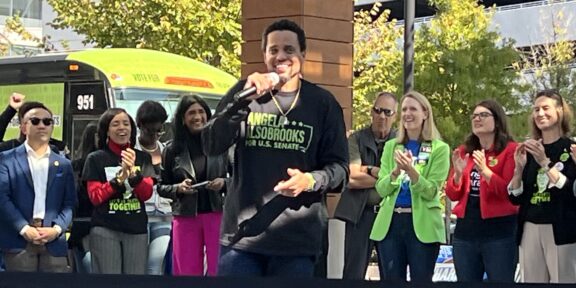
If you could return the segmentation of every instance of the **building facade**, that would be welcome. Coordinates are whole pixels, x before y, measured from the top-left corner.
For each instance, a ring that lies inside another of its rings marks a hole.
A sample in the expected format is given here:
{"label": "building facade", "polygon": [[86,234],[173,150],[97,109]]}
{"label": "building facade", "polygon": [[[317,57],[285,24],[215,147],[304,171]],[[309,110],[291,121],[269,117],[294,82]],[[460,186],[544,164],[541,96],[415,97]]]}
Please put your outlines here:
{"label": "building facade", "polygon": [[[542,1],[502,0],[486,0],[481,3],[487,7],[496,6],[496,12],[493,18],[493,27],[497,31],[504,37],[514,39],[516,47],[523,48],[555,42],[559,40],[565,40],[576,41],[576,0],[546,0]],[[379,10],[390,9],[392,18],[403,20],[404,9],[404,0],[385,0],[381,1],[369,0],[357,0],[355,9],[370,9],[375,2],[381,2],[383,7]],[[416,27],[425,23],[430,20],[434,13],[433,7],[428,6],[428,0],[414,0],[416,5],[416,19],[415,23]],[[559,39],[555,32],[555,26],[567,31],[563,39]],[[401,20],[398,24],[402,24]]]}
{"label": "building facade", "polygon": [[38,47],[39,42],[31,40],[26,40],[15,33],[7,33],[5,24],[7,19],[12,16],[20,16],[22,23],[27,32],[37,39],[46,39],[49,45],[56,50],[62,50],[65,46],[75,50],[85,48],[82,43],[83,37],[74,32],[71,29],[57,30],[53,28],[48,24],[57,16],[51,6],[44,0],[0,0],[0,43],[8,45],[9,48],[7,52],[8,56],[15,55],[28,55],[43,52],[43,49]]}

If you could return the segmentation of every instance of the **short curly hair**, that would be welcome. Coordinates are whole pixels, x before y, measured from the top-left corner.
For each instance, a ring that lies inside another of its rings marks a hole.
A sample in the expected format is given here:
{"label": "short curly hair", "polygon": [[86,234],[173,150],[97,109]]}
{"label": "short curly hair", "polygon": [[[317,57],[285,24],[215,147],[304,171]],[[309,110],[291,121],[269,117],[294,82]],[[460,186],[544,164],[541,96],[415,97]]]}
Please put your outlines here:
{"label": "short curly hair", "polygon": [[269,34],[275,31],[289,31],[294,32],[297,36],[298,41],[300,48],[299,46],[301,52],[305,52],[307,47],[306,46],[306,36],[304,31],[299,25],[294,22],[290,20],[285,19],[281,19],[269,25],[265,30],[262,35],[262,44],[261,49],[265,52]]}
{"label": "short curly hair", "polygon": [[137,127],[141,127],[148,124],[155,123],[164,123],[168,118],[167,112],[163,106],[159,102],[151,100],[145,100],[139,107],[136,114],[136,121]]}

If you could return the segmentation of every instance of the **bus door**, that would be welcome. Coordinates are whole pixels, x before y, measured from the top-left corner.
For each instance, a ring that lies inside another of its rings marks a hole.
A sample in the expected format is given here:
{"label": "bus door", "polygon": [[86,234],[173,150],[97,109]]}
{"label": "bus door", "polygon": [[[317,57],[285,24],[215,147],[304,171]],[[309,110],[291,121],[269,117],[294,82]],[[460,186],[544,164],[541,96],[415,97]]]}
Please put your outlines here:
{"label": "bus door", "polygon": [[106,85],[104,81],[90,81],[88,82],[68,82],[68,88],[65,101],[66,105],[65,122],[65,138],[66,142],[69,146],[71,154],[71,159],[75,159],[75,153],[79,147],[84,129],[90,122],[97,122],[100,117],[109,107],[109,103],[106,91]]}

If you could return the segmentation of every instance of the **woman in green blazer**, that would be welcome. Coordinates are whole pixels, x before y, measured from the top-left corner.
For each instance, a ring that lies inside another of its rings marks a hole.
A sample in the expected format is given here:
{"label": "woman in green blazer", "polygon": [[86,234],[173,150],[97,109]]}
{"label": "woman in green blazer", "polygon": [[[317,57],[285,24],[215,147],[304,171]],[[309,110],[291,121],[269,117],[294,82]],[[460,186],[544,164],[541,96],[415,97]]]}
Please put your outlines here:
{"label": "woman in green blazer", "polygon": [[412,90],[401,99],[401,119],[398,137],[386,143],[381,160],[381,167],[376,185],[376,189],[383,199],[370,236],[372,240],[378,241],[377,248],[382,261],[379,265],[381,279],[406,281],[407,267],[410,266],[410,277],[412,281],[432,281],[436,261],[440,243],[445,242],[445,231],[439,197],[439,192],[448,175],[450,164],[450,147],[440,139],[440,135],[435,126],[430,103],[424,96]]}

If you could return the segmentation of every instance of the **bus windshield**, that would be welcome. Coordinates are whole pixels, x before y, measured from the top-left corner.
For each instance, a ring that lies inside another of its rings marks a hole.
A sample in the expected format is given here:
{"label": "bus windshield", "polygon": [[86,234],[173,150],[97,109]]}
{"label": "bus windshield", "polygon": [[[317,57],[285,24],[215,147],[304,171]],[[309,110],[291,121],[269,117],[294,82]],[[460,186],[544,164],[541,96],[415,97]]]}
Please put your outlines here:
{"label": "bus windshield", "polygon": [[[168,121],[171,121],[176,109],[177,104],[182,96],[191,94],[192,92],[171,90],[152,89],[132,88],[115,88],[114,91],[116,107],[124,108],[132,117],[135,117],[138,108],[145,100],[153,100],[162,104],[166,110],[168,115]],[[196,93],[204,99],[212,110],[214,110],[222,96],[220,95],[216,95]]]}

